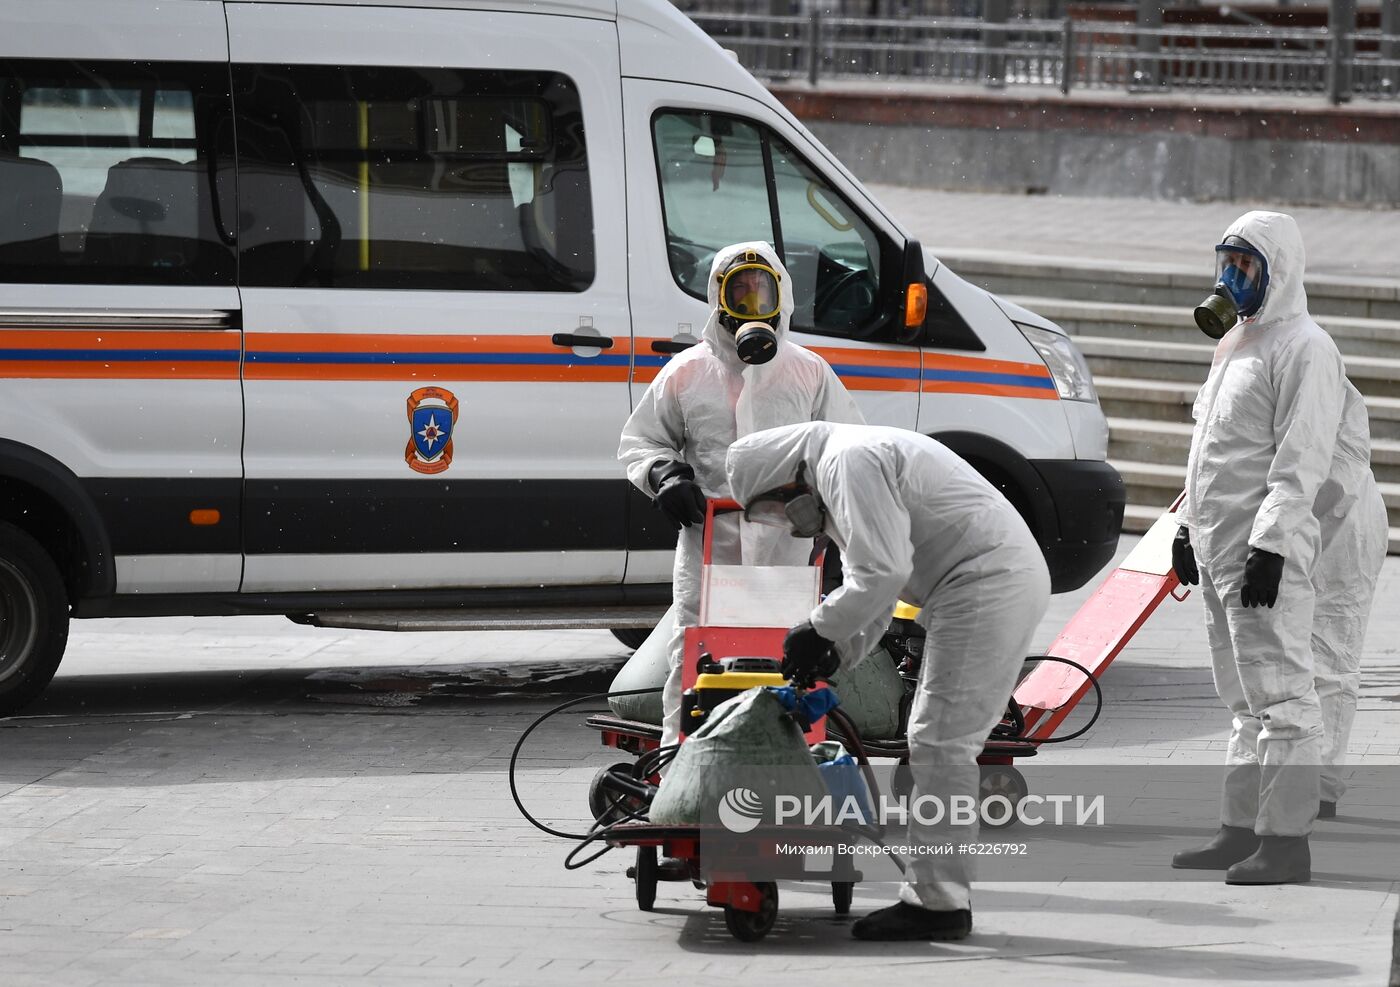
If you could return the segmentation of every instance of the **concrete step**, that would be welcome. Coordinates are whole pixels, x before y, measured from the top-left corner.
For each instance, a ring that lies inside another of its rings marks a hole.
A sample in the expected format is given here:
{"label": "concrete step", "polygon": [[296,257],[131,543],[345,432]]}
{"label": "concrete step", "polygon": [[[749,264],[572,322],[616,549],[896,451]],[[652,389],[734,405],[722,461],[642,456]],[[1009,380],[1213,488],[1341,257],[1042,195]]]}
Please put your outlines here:
{"label": "concrete step", "polygon": [[[1191,423],[1191,411],[1199,385],[1185,382],[1102,376],[1094,381],[1104,413],[1109,417]],[[1366,401],[1372,438],[1400,440],[1400,398],[1367,396]]]}
{"label": "concrete step", "polygon": [[[1184,423],[1109,417],[1109,460],[1184,467],[1189,452],[1193,426]],[[1400,483],[1400,440],[1372,438],[1372,470],[1379,484]]]}
{"label": "concrete step", "polygon": [[1190,424],[1192,406],[1200,385],[1193,382],[1166,381],[1138,378],[1096,377],[1094,382],[1102,409],[1107,416],[1128,419],[1146,419]]}
{"label": "concrete step", "polygon": [[[1082,299],[1102,303],[1168,306],[1189,311],[1209,292],[1213,284],[1210,251],[1204,250],[1200,269],[1171,265],[1110,263],[1098,258],[1068,258],[964,248],[938,251],[939,258],[965,279],[1001,295]],[[1400,285],[1391,280],[1314,275],[1304,278],[1311,314],[1400,321]]]}
{"label": "concrete step", "polygon": [[[1211,343],[1192,322],[1192,306],[1186,307],[1127,304],[1055,297],[1015,296],[1011,300],[1055,322],[1071,334],[1183,343]],[[1383,357],[1400,360],[1400,321],[1327,315],[1314,316],[1320,326],[1328,332],[1344,355]]]}
{"label": "concrete step", "polygon": [[1172,464],[1180,464],[1183,469],[1189,452],[1193,428],[1191,424],[1109,417],[1109,443],[1108,458],[1113,461]]}
{"label": "concrete step", "polygon": [[[1125,507],[1122,530],[1126,533],[1144,534],[1162,514],[1166,508],[1135,504],[1130,500]],[[1392,525],[1389,531],[1388,546],[1388,555],[1400,555],[1400,528]]]}
{"label": "concrete step", "polygon": [[[1203,383],[1209,368],[1214,346],[1203,344],[1148,341],[1111,337],[1077,336],[1075,342],[1085,357],[1096,379],[1102,376]],[[1363,395],[1400,398],[1400,359],[1363,356],[1344,356],[1348,375]]]}
{"label": "concrete step", "polygon": [[[1143,462],[1111,459],[1112,465],[1117,469],[1124,480],[1128,502],[1154,508],[1160,512],[1170,506],[1185,485],[1185,460],[1175,463]],[[1385,503],[1391,527],[1400,528],[1400,482],[1382,482],[1378,481],[1378,487]]]}

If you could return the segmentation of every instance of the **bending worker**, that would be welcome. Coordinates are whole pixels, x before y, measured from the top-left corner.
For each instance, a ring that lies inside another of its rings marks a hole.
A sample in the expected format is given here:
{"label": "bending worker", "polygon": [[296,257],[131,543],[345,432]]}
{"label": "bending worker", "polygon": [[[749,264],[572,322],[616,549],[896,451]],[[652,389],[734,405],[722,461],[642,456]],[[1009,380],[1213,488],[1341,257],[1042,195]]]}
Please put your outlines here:
{"label": "bending worker", "polygon": [[1334,465],[1360,454],[1358,443],[1346,441],[1365,409],[1354,402],[1348,424],[1345,368],[1333,340],[1309,317],[1303,284],[1304,250],[1295,221],[1284,213],[1249,212],[1233,223],[1218,246],[1216,291],[1197,311],[1197,324],[1220,342],[1193,411],[1196,422],[1187,468],[1186,496],[1178,512],[1182,523],[1173,546],[1173,567],[1185,583],[1200,579],[1217,691],[1233,715],[1218,834],[1204,846],[1175,855],[1175,868],[1224,870],[1227,884],[1266,884],[1308,881],[1311,875],[1308,838],[1319,810],[1319,767],[1325,739],[1312,648],[1318,599],[1313,581],[1322,543],[1316,508],[1336,508],[1342,497],[1367,491],[1340,489],[1360,478],[1355,468],[1339,470],[1334,498],[1323,494]]}
{"label": "bending worker", "polygon": [[[729,446],[738,437],[772,426],[815,420],[863,422],[860,410],[831,367],[819,356],[786,338],[795,304],[790,276],[770,245],[757,240],[725,247],[715,255],[707,285],[711,311],[699,344],[672,358],[649,386],[623,428],[618,457],[627,467],[628,477],[680,531],[673,573],[673,607],[654,633],[669,635],[669,672],[663,693],[663,746],[678,742],[684,629],[698,624],[705,498],[730,496],[723,463]],[[812,547],[768,529],[756,529],[732,515],[717,519],[712,548],[715,563],[757,565],[806,564]]]}
{"label": "bending worker", "polygon": [[[782,526],[802,540],[825,532],[842,551],[843,583],[813,610],[809,621],[790,630],[784,644],[784,674],[801,682],[857,664],[886,630],[897,598],[922,606],[919,621],[927,632],[924,656],[908,726],[911,771],[918,792],[947,800],[950,795],[976,796],[980,780],[976,760],[992,727],[1003,715],[1034,631],[1049,603],[1050,579],[1041,550],[1017,510],[973,468],[936,440],[897,428],[808,423],[759,432],[736,441],[727,457],[730,486],[751,520]],[[852,927],[856,938],[876,940],[954,940],[970,934],[971,914],[968,862],[955,855],[916,854],[909,860],[899,902],[862,918]],[[910,821],[910,844],[974,840],[976,827],[938,831],[915,820]]]}

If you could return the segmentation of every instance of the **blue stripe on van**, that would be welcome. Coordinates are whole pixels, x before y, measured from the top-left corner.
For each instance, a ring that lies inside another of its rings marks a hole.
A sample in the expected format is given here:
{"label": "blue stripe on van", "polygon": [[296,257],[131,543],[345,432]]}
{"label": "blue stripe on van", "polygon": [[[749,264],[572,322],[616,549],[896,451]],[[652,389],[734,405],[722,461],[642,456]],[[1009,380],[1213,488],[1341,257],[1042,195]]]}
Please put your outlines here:
{"label": "blue stripe on van", "polygon": [[1053,390],[1055,386],[1053,380],[1048,377],[949,370],[932,368],[924,372],[924,381],[944,381],[1012,386]]}
{"label": "blue stripe on van", "polygon": [[918,367],[904,368],[862,364],[853,365],[847,364],[832,364],[832,369],[840,376],[856,376],[916,380],[920,380],[920,372]]}

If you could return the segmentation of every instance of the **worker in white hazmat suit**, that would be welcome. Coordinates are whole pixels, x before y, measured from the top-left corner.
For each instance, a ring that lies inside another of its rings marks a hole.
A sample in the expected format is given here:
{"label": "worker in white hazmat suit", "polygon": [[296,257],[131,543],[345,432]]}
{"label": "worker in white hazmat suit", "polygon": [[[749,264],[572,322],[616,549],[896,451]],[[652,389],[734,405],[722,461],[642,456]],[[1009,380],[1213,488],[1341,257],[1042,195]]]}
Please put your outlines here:
{"label": "worker in white hazmat suit", "polygon": [[1225,870],[1227,884],[1266,884],[1308,881],[1312,872],[1308,837],[1319,809],[1319,768],[1325,744],[1312,647],[1318,596],[1313,580],[1321,550],[1321,527],[1315,511],[1331,473],[1344,422],[1348,386],[1343,362],[1332,339],[1309,317],[1303,284],[1304,250],[1295,221],[1284,213],[1250,212],[1232,224],[1218,248],[1216,292],[1196,311],[1199,326],[1221,340],[1193,411],[1196,422],[1187,467],[1186,494],[1178,513],[1182,523],[1173,546],[1173,567],[1185,583],[1200,577],[1217,691],[1233,716],[1222,797],[1221,828],[1209,844],[1174,856],[1174,867]]}
{"label": "worker in white hazmat suit", "polygon": [[1319,812],[1320,818],[1332,818],[1345,788],[1342,771],[1357,704],[1361,655],[1378,578],[1387,552],[1389,532],[1387,512],[1371,468],[1369,422],[1364,400],[1354,386],[1347,382],[1342,426],[1338,434],[1331,470],[1314,503],[1314,515],[1319,519],[1321,551],[1312,576],[1316,600],[1311,642],[1314,662],[1314,682],[1321,709],[1324,733]]}
{"label": "worker in white hazmat suit", "polygon": [[[1018,511],[971,466],[934,439],[896,428],[811,423],[762,431],[738,440],[730,449],[727,465],[731,489],[750,520],[782,526],[804,539],[823,532],[841,549],[844,582],[811,612],[810,621],[790,630],[784,643],[784,672],[799,682],[851,667],[867,655],[886,629],[898,598],[922,606],[918,619],[927,633],[920,678],[909,721],[910,766],[917,792],[947,801],[951,795],[976,796],[980,779],[976,761],[990,731],[1004,713],[1033,634],[1049,603],[1050,577],[1041,551]],[[857,938],[877,940],[947,940],[964,938],[972,928],[968,861],[954,855],[915,854],[909,859],[899,903],[861,918],[852,929]],[[910,844],[974,841],[977,826],[934,828],[911,813]]]}
{"label": "worker in white hazmat suit", "polygon": [[[734,244],[719,251],[713,260],[707,289],[711,311],[699,344],[672,358],[649,386],[624,426],[618,454],[632,483],[655,501],[667,518],[681,528],[673,574],[673,607],[654,632],[670,636],[669,671],[663,694],[663,745],[678,741],[681,698],[681,666],[685,628],[696,625],[699,615],[705,497],[729,497],[723,459],[735,438],[778,425],[815,420],[862,422],[860,410],[831,367],[820,357],[787,338],[794,305],[791,278],[773,248],[763,241]],[[731,515],[718,519],[712,547],[715,563],[761,565],[806,564],[812,547],[770,529],[756,528]]]}

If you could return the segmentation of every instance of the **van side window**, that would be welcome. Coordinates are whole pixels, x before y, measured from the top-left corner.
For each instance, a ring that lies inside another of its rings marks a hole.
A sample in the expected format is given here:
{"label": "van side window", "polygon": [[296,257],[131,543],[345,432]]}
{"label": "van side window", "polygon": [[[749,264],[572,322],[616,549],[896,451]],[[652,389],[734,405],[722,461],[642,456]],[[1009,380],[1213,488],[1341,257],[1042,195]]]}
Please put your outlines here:
{"label": "van side window", "polygon": [[225,65],[213,64],[0,59],[0,281],[111,284],[232,285],[235,271],[231,231],[224,228],[216,192],[219,133],[231,134],[231,110]]}
{"label": "van side window", "polygon": [[578,292],[592,284],[595,266],[590,190],[580,100],[574,83],[559,73],[412,68],[235,65],[233,71],[238,132],[241,283],[249,286]]}
{"label": "van side window", "polygon": [[768,188],[762,138],[756,127],[733,118],[704,113],[662,113],[654,119],[654,137],[666,225],[668,255],[674,278],[683,290],[702,299],[707,297],[706,281],[714,254],[723,247],[740,241],[760,240],[776,244]]}
{"label": "van side window", "polygon": [[706,279],[714,253],[723,246],[746,239],[766,240],[775,246],[793,278],[796,307],[792,323],[795,329],[832,335],[863,336],[877,329],[884,313],[880,290],[881,240],[852,206],[788,145],[767,129],[740,118],[707,112],[674,110],[657,112],[652,122],[671,270],[678,285],[693,297],[706,298]]}

